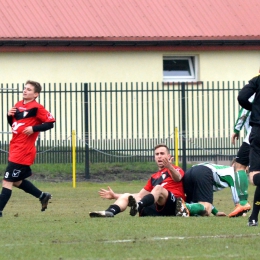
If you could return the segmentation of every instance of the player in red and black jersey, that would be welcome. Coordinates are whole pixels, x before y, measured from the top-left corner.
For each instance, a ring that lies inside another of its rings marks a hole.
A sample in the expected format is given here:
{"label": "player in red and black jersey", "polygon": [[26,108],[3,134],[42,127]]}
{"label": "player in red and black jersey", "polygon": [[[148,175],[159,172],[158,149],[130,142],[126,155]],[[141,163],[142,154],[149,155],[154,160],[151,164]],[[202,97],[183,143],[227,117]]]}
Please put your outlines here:
{"label": "player in red and black jersey", "polygon": [[[184,203],[185,197],[182,181],[185,172],[179,167],[172,164],[173,159],[170,154],[168,147],[163,144],[155,146],[155,161],[159,169],[159,171],[151,176],[144,188],[137,194],[131,194],[127,193],[123,194],[116,194],[111,189],[107,190],[102,189],[99,193],[102,198],[111,199],[117,199],[114,204],[110,205],[108,209],[104,211],[95,211],[89,213],[90,217],[111,217],[125,210],[129,205],[131,208],[130,215],[135,216],[138,211],[140,216],[189,216],[189,211]],[[200,210],[204,210],[203,205],[198,204]]]}
{"label": "player in red and black jersey", "polygon": [[17,187],[34,196],[40,200],[42,207],[43,212],[47,207],[49,199],[51,199],[51,194],[41,191],[30,182],[25,179],[33,174],[29,165],[32,165],[35,159],[36,153],[35,142],[39,134],[39,132],[48,130],[54,127],[55,118],[40,104],[36,100],[42,89],[40,83],[33,81],[27,81],[23,91],[23,99],[15,104],[8,112],[7,118],[12,130],[13,135],[10,143],[8,163],[4,176],[2,184],[2,190],[0,196],[0,217],[2,216],[2,212],[11,196],[13,186]]}

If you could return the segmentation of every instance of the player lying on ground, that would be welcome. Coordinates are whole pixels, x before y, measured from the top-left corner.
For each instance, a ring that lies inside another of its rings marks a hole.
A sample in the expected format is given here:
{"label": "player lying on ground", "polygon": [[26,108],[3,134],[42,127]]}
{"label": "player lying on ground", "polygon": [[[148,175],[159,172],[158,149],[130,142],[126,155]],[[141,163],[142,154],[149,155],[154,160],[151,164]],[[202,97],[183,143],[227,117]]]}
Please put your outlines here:
{"label": "player lying on ground", "polygon": [[[90,217],[111,217],[125,210],[129,205],[131,208],[130,213],[132,216],[137,214],[137,211],[141,216],[144,208],[155,204],[157,213],[161,216],[189,216],[189,212],[185,205],[184,201],[185,197],[182,180],[184,172],[181,168],[172,164],[173,159],[170,154],[169,149],[165,144],[159,144],[154,149],[154,155],[155,161],[158,167],[158,172],[154,173],[147,182],[143,189],[141,189],[139,193],[133,194],[126,193],[119,196],[116,201],[105,210],[101,211],[94,211],[89,213]],[[198,204],[201,210],[201,212],[205,210],[203,206]],[[136,200],[141,202],[137,205]]]}
{"label": "player lying on ground", "polygon": [[[201,205],[203,204],[198,203],[194,203],[188,204],[190,203],[185,203],[185,205],[189,211],[191,217],[192,216],[204,216],[205,214],[205,207]],[[107,189],[100,189],[99,192],[98,192],[101,198],[110,200],[114,199],[116,200],[124,194],[119,193],[115,193],[111,188],[109,185]],[[139,216],[160,216],[157,211],[156,208],[155,204],[152,205],[144,208],[141,215]],[[225,216],[227,215],[223,212],[217,212],[216,216]],[[138,198],[134,195],[136,194],[132,194],[136,201],[138,201]],[[177,212],[177,216],[182,216],[181,212]],[[181,202],[181,200],[177,199],[177,204]],[[179,208],[183,207],[181,205],[178,207],[177,205],[177,208]]]}

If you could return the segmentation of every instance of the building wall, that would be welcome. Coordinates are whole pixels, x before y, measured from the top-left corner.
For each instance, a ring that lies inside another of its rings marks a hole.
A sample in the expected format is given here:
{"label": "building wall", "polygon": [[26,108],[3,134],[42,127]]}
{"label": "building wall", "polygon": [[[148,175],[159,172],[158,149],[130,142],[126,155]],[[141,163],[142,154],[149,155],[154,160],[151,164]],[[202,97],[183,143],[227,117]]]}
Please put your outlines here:
{"label": "building wall", "polygon": [[254,76],[258,73],[260,65],[260,51],[230,51],[170,52],[164,52],[160,51],[152,52],[146,52],[49,52],[35,52],[23,53],[19,52],[13,53],[8,52],[4,53],[0,53],[0,75],[1,83],[22,83],[29,79],[36,80],[42,83],[57,82],[55,83],[88,82],[161,82],[163,78],[162,65],[163,55],[198,55],[198,79],[201,81],[228,81],[232,80],[239,81],[247,80]]}

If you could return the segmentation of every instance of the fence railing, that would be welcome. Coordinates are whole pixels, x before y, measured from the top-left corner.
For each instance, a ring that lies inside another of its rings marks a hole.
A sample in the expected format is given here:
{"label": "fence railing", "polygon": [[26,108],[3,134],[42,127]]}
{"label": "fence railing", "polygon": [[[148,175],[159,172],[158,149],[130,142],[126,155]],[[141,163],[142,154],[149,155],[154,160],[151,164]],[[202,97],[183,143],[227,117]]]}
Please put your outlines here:
{"label": "fence railing", "polygon": [[[166,84],[160,82],[117,83],[43,84],[43,89],[38,101],[44,105],[56,118],[56,123],[53,130],[41,133],[36,143],[38,152],[36,163],[71,163],[71,136],[72,130],[76,130],[77,142],[77,161],[82,164],[87,160],[92,163],[101,162],[124,162],[145,161],[153,159],[153,147],[159,143],[166,143],[174,154],[174,128],[178,127],[179,137],[179,160],[184,159],[188,161],[229,160],[235,156],[238,146],[232,146],[230,140],[234,124],[239,108],[237,100],[238,92],[245,82],[225,82],[173,83]],[[7,122],[6,116],[7,112],[22,96],[23,84],[2,85],[0,89],[0,97],[1,101],[0,118],[2,123],[0,127],[0,163],[6,163],[9,143],[11,136],[11,129]],[[240,134],[242,140],[244,132]]]}

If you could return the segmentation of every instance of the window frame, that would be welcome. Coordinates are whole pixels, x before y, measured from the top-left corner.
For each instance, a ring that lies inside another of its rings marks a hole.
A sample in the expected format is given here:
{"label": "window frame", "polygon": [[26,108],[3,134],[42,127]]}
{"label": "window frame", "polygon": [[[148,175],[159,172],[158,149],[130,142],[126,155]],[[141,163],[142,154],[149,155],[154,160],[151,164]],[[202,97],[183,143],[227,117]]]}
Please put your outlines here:
{"label": "window frame", "polygon": [[198,67],[197,56],[192,55],[179,56],[181,55],[176,56],[170,55],[164,55],[163,58],[163,63],[165,59],[166,60],[187,60],[189,65],[191,75],[189,76],[179,76],[181,75],[175,76],[164,76],[164,69],[163,72],[163,82],[191,82],[198,81],[197,73],[198,69]]}

